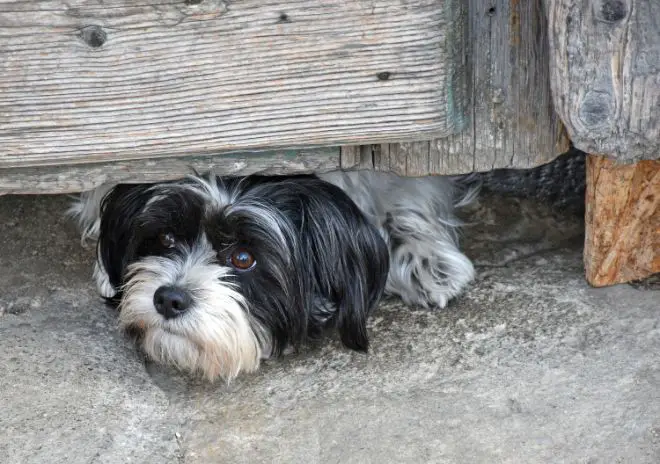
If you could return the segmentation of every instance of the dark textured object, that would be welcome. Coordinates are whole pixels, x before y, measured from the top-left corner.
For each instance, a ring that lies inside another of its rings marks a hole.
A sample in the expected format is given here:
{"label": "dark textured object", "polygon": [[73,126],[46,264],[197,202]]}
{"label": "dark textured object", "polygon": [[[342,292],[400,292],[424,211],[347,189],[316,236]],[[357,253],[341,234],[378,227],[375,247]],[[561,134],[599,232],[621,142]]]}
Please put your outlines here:
{"label": "dark textured object", "polygon": [[107,39],[107,35],[101,26],[94,25],[83,28],[80,33],[80,36],[84,42],[92,48],[99,48],[105,43]]}
{"label": "dark textured object", "polygon": [[496,169],[491,171],[475,173],[458,178],[460,183],[480,183],[482,191],[518,197],[536,199],[558,209],[567,210],[572,210],[579,214],[584,214],[585,182],[585,153],[572,147],[569,150],[550,162],[530,169]]}

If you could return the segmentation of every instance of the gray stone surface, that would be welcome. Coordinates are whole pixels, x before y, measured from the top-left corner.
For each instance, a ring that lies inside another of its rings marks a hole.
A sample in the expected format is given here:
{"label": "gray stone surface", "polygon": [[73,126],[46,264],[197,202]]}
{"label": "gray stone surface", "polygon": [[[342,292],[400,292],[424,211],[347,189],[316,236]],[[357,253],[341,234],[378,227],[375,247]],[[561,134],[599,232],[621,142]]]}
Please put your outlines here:
{"label": "gray stone surface", "polygon": [[527,463],[538,462],[613,463],[660,463],[660,293],[654,283],[591,289],[582,278],[579,222],[516,200],[488,200],[465,214],[475,224],[466,230],[466,245],[479,265],[480,279],[446,310],[433,312],[411,309],[396,301],[386,301],[371,322],[373,349],[367,356],[344,351],[333,339],[311,350],[267,363],[259,373],[240,378],[231,384],[210,385],[145,362],[129,341],[116,331],[116,314],[98,299],[90,282],[91,252],[81,248],[72,226],[60,216],[68,201],[63,197],[2,197],[0,205],[0,460],[5,463],[373,463]]}

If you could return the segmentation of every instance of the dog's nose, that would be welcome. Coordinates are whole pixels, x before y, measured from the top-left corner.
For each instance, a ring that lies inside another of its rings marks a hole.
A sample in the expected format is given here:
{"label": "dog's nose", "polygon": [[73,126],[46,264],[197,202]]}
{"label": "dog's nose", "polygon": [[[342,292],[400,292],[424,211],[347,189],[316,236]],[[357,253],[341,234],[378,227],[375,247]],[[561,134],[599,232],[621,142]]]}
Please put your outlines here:
{"label": "dog's nose", "polygon": [[153,301],[157,312],[164,316],[167,319],[171,319],[182,315],[192,305],[192,299],[188,292],[180,288],[172,286],[161,286],[155,291]]}

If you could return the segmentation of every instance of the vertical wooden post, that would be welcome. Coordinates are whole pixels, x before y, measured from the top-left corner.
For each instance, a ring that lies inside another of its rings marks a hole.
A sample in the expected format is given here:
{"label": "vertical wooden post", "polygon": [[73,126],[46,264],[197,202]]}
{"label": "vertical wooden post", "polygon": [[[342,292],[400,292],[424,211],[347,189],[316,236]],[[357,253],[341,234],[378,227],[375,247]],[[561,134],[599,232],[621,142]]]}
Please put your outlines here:
{"label": "vertical wooden post", "polygon": [[587,280],[593,286],[600,287],[640,279],[660,271],[660,160],[650,160],[640,161],[634,164],[618,164],[605,156],[588,155],[586,167],[586,203],[584,260]]}

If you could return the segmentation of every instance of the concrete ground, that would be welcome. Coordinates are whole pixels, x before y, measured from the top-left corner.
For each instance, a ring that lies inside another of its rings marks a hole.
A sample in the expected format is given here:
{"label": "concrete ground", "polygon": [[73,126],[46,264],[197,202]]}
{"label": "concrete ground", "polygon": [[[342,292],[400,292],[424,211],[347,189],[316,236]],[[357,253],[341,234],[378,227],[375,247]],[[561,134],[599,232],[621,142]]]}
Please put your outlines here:
{"label": "concrete ground", "polygon": [[97,298],[90,279],[92,252],[81,248],[73,227],[61,216],[67,201],[65,197],[0,197],[0,461],[7,463],[413,463],[660,463],[660,292],[654,282],[592,290],[582,278],[579,220],[553,214],[527,202],[490,198],[468,212],[475,224],[466,231],[466,247],[479,265],[480,277],[467,293],[444,310],[431,312],[409,308],[396,301],[386,301],[371,320],[372,351],[368,356],[348,352],[332,340],[313,350],[267,363],[259,373],[241,378],[229,385],[210,385],[147,363],[116,328],[116,314]]}

